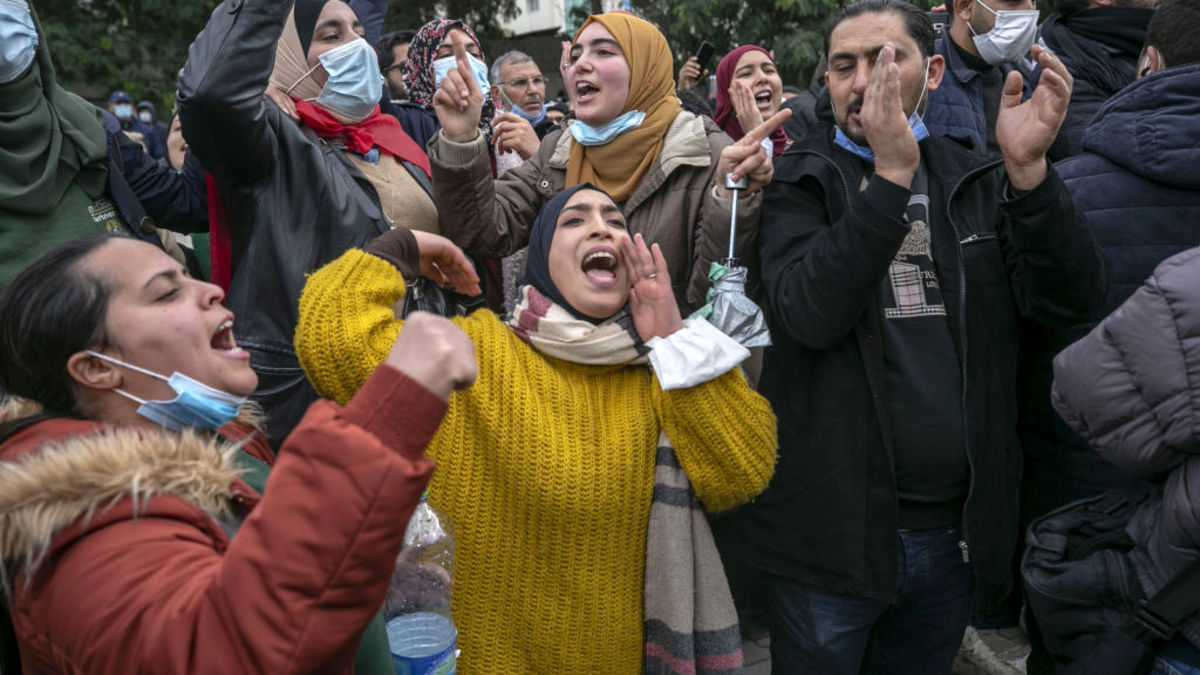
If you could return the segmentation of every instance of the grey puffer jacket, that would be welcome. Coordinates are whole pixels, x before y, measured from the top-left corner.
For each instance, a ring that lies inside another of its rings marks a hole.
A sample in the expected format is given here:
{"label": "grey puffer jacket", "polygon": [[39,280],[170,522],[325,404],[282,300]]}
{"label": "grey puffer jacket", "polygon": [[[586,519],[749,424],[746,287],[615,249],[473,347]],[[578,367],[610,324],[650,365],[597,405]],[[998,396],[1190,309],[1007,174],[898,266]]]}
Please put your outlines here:
{"label": "grey puffer jacket", "polygon": [[[1085,337],[1062,352],[1054,360],[1053,405],[1065,421],[1109,461],[1134,477],[1163,483],[1163,499],[1147,502],[1129,523],[1128,532],[1136,544],[1130,555],[1144,593],[1150,597],[1187,566],[1200,563],[1200,248],[1192,248],[1161,263],[1143,286]],[[1183,625],[1182,632],[1192,644],[1200,646],[1200,619],[1194,618]]]}

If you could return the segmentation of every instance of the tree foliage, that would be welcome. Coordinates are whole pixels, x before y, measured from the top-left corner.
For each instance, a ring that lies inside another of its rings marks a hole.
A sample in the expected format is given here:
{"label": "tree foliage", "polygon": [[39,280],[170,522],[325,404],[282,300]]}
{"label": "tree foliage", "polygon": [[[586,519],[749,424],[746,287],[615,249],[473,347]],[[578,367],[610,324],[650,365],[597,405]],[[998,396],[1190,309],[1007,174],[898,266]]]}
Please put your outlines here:
{"label": "tree foliage", "polygon": [[785,84],[798,84],[800,78],[805,77],[820,59],[824,30],[833,16],[843,3],[838,0],[751,0],[747,2],[731,2],[727,0],[670,0],[666,2],[634,3],[638,10],[645,18],[655,23],[666,36],[679,63],[694,54],[702,41],[707,39],[716,49],[716,55],[709,67],[714,70],[721,56],[739,45],[754,44],[773,50]]}
{"label": "tree foliage", "polygon": [[[220,0],[35,0],[60,81],[64,87],[96,102],[104,101],[110,92],[117,89],[129,91],[135,100],[149,99],[159,105],[160,114],[166,114],[173,105],[178,71],[186,61],[188,47],[205,24]],[[513,16],[517,9],[516,0],[392,0],[384,30],[415,28],[438,16],[462,17],[482,37],[499,37],[501,17]]]}
{"label": "tree foliage", "polygon": [[219,0],[37,0],[36,4],[61,84],[66,88],[95,101],[104,100],[110,92],[117,89],[129,91],[135,100],[147,99],[157,103],[162,113],[168,112],[173,103],[177,74],[186,60],[188,47],[207,21]]}

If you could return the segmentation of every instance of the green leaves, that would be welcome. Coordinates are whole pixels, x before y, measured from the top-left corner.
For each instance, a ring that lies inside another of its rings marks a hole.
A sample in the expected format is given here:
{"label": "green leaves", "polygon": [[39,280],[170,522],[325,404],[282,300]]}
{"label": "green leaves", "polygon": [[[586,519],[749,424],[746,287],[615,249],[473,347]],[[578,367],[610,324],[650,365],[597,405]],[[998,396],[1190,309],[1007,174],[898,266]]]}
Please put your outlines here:
{"label": "green leaves", "polygon": [[[800,81],[819,62],[824,29],[842,4],[837,0],[751,0],[747,2],[731,2],[727,0],[668,0],[656,2],[634,3],[640,13],[658,26],[667,37],[679,65],[694,53],[703,39],[716,46],[718,58],[738,45],[756,44],[774,51],[785,84],[806,85],[808,80]],[[709,67],[715,69],[716,60]]]}
{"label": "green leaves", "polygon": [[160,116],[166,118],[173,103],[178,71],[186,61],[188,47],[207,21],[218,0],[39,0],[36,4],[61,85],[97,103],[104,103],[111,90],[122,89],[130,92],[135,101],[147,99],[157,103]]}

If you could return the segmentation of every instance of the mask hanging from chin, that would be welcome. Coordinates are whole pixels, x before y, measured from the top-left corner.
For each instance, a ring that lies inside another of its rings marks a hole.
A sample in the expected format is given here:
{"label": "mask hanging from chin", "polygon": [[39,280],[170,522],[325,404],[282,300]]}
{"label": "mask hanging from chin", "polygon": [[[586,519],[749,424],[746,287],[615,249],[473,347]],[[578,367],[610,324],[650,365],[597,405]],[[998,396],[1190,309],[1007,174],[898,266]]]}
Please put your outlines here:
{"label": "mask hanging from chin", "polygon": [[216,430],[235,419],[247,397],[234,395],[215,389],[179,372],[173,373],[169,378],[157,373],[88,349],[87,354],[166,382],[177,394],[173,400],[147,400],[139,398],[121,389],[115,390],[118,394],[140,404],[137,414],[169,430],[182,431],[186,429],[203,430]]}
{"label": "mask hanging from chin", "polygon": [[514,103],[507,95],[504,90],[504,86],[500,85],[497,90],[505,102],[511,112],[531,123],[534,127],[546,118],[546,104],[541,105],[539,114],[535,116],[526,112],[519,106]]}
{"label": "mask hanging from chin", "polygon": [[[908,119],[908,125],[918,143],[929,137],[929,133],[919,113],[927,90],[930,59],[926,59],[926,69],[920,95],[912,113]],[[868,161],[874,162],[875,158],[872,149],[857,144],[846,135],[840,126],[835,124],[835,144]],[[831,99],[830,105],[836,121],[837,116]]]}
{"label": "mask hanging from chin", "polygon": [[975,0],[978,4],[996,16],[993,28],[986,33],[977,34],[971,26],[967,24],[972,34],[972,39],[982,59],[991,65],[1014,62],[1029,52],[1036,41],[1039,12],[1035,10],[993,10],[980,0]]}
{"label": "mask hanging from chin", "polygon": [[[363,39],[359,38],[320,55],[319,60],[329,77],[313,103],[354,123],[362,122],[373,113],[382,96],[384,77],[380,74],[375,50]],[[287,90],[287,94],[315,70],[315,65]]]}

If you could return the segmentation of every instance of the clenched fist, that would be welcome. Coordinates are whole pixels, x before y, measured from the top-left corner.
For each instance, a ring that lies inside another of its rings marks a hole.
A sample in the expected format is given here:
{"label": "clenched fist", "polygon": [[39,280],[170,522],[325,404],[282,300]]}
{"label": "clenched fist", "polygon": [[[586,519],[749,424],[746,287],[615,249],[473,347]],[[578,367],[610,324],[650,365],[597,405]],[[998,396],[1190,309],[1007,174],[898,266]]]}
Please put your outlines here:
{"label": "clenched fist", "polygon": [[443,399],[448,400],[453,391],[468,388],[474,381],[477,374],[477,365],[473,343],[463,331],[450,320],[427,312],[414,312],[409,315],[385,361],[386,364],[400,371]]}

